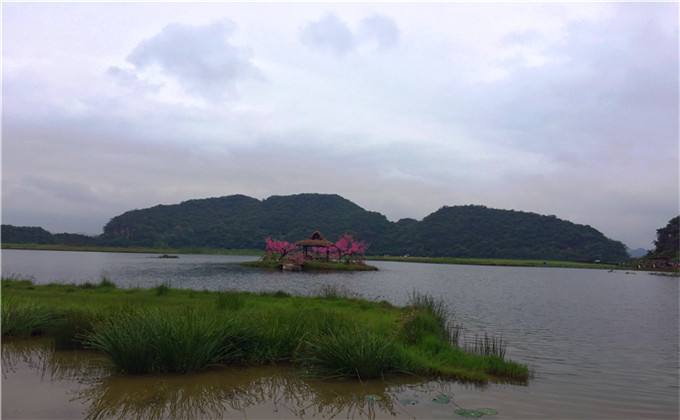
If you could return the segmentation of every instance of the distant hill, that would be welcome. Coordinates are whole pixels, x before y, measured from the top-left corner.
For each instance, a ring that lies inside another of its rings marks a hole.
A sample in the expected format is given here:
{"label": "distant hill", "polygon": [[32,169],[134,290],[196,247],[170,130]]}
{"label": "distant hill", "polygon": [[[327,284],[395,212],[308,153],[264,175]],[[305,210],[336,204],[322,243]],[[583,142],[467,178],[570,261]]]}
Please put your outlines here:
{"label": "distant hill", "polygon": [[263,249],[266,236],[293,242],[306,238],[317,229],[328,239],[334,241],[343,233],[352,233],[356,238],[371,243],[369,253],[375,255],[389,254],[393,255],[448,256],[454,257],[571,260],[621,262],[629,259],[624,244],[607,238],[592,227],[572,223],[555,217],[511,210],[492,209],[482,206],[465,206],[443,207],[420,221],[410,218],[391,223],[383,214],[368,211],[338,195],[318,194],[300,194],[287,196],[272,196],[262,201],[242,195],[192,200],[174,205],[160,205],[145,209],[129,211],[113,218],[105,225],[103,234],[96,239],[100,245],[125,247]]}
{"label": "distant hill", "polygon": [[641,248],[633,249],[627,248],[627,253],[633,258],[638,258],[643,256],[647,254],[648,250]]}
{"label": "distant hill", "polygon": [[99,239],[95,237],[79,234],[63,233],[53,234],[40,227],[19,227],[11,225],[7,225],[3,224],[1,228],[1,238],[3,243],[51,245],[56,244],[78,246],[97,246],[99,243]]}
{"label": "distant hill", "polygon": [[266,236],[293,242],[307,238],[316,230],[320,230],[325,237],[333,241],[347,230],[362,238],[372,238],[377,240],[381,248],[381,234],[388,234],[393,225],[382,214],[367,211],[338,195],[312,194],[301,194],[289,196],[273,196],[262,201],[242,195],[186,201],[177,205],[162,205],[142,210],[129,211],[112,219],[106,225],[101,239],[106,245],[119,246],[168,247],[175,248],[198,247],[237,249],[263,249]]}

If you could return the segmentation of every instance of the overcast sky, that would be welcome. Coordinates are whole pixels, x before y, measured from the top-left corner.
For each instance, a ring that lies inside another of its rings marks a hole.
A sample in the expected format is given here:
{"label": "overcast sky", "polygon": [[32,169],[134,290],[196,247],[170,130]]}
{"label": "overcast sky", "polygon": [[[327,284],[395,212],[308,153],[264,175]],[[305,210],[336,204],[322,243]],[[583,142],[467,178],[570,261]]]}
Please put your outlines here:
{"label": "overcast sky", "polygon": [[185,3],[2,3],[2,223],[43,227],[52,232],[99,234],[110,219],[128,210],[192,199],[242,194],[257,198],[311,192],[338,194],[393,221],[407,217],[419,220],[443,206],[474,204],[550,215],[593,227],[633,248],[652,249],[657,230],[679,213],[678,88],[678,3],[669,3]]}

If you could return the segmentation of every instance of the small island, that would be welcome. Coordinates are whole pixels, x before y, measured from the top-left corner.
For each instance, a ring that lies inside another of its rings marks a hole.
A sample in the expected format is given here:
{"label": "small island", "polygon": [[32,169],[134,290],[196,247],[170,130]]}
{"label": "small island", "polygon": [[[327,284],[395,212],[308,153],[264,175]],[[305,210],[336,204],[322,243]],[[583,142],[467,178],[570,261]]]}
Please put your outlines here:
{"label": "small island", "polygon": [[351,234],[343,234],[335,243],[324,238],[320,231],[315,231],[309,238],[292,243],[267,237],[265,241],[267,245],[265,253],[259,260],[244,262],[244,266],[287,271],[374,271],[378,268],[365,263],[365,253],[370,245],[363,241],[356,241]]}

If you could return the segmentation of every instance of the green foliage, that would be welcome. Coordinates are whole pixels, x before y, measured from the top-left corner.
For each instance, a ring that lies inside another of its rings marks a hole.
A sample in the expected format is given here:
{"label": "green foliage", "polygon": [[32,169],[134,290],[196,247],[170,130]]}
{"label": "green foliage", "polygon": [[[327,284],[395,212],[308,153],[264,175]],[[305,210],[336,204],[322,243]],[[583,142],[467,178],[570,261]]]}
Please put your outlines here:
{"label": "green foliage", "polygon": [[243,297],[237,292],[218,292],[217,297],[216,305],[217,309],[222,310],[236,311],[242,308],[245,304]]}
{"label": "green foliage", "polygon": [[161,297],[161,296],[165,296],[169,294],[171,290],[170,284],[169,282],[165,282],[153,288],[155,295]]}
{"label": "green foliage", "polygon": [[482,206],[445,207],[426,217],[417,225],[411,225],[414,236],[413,241],[420,244],[422,255],[467,258],[530,259],[578,261],[591,261],[622,262],[628,259],[625,247],[622,243],[609,239],[590,226],[579,225],[550,216],[542,216],[537,214],[517,211],[492,209]]}
{"label": "green foliage", "polygon": [[[529,373],[527,366],[507,361],[498,356],[480,356],[459,348],[443,330],[442,315],[449,312],[433,298],[413,293],[415,307],[399,308],[384,302],[367,301],[340,288],[331,287],[314,297],[292,296],[286,293],[213,292],[171,289],[160,300],[155,289],[82,288],[69,284],[36,285],[20,279],[2,279],[2,331],[4,337],[40,334],[54,338],[56,347],[62,349],[85,347],[99,350],[109,356],[119,370],[130,373],[185,372],[200,370],[215,365],[248,365],[266,363],[292,363],[311,373],[327,376],[378,377],[397,371],[486,382],[493,375],[505,379],[527,380]],[[418,312],[419,320],[409,323],[408,316]]]}
{"label": "green foliage", "polygon": [[386,338],[366,329],[355,326],[351,328],[342,328],[330,330],[325,334],[312,336],[307,344],[307,352],[298,361],[306,365],[311,373],[327,377],[351,376],[360,379],[368,379],[382,377],[386,374],[401,370],[403,365],[402,356],[393,340]]}
{"label": "green foliage", "polygon": [[21,243],[44,244],[54,244],[55,241],[51,233],[40,227],[19,227],[11,225],[6,225],[4,223],[1,227],[1,235],[3,243]]}
{"label": "green foliage", "polygon": [[98,245],[98,238],[84,235],[65,233],[53,234],[40,227],[28,227],[8,225],[1,225],[2,243],[21,244],[55,245],[57,244],[75,246],[94,246]]}
{"label": "green foliage", "polygon": [[180,373],[196,371],[223,363],[234,358],[239,351],[233,340],[237,335],[234,331],[238,328],[232,320],[210,317],[191,309],[178,312],[166,312],[158,310],[138,310],[122,312],[98,325],[91,334],[82,334],[82,339],[87,347],[102,351],[110,357],[121,371],[133,374],[173,372]]}
{"label": "green foliage", "polygon": [[471,344],[466,343],[466,349],[471,352],[483,356],[495,356],[504,359],[506,351],[507,343],[500,337],[490,336],[485,332],[483,337],[481,336],[476,336]]}
{"label": "green foliage", "polygon": [[93,332],[93,326],[101,316],[92,311],[79,309],[81,310],[68,310],[64,312],[63,316],[59,317],[47,330],[46,334],[54,338],[54,345],[56,350],[68,350],[79,349],[83,347],[82,343],[76,338],[80,335]]}
{"label": "green foliage", "polygon": [[[621,262],[629,260],[623,243],[609,239],[590,226],[578,225],[555,217],[511,210],[490,209],[483,206],[466,206],[444,207],[419,221],[407,218],[394,223],[379,213],[368,211],[337,195],[319,194],[300,194],[288,196],[273,196],[262,201],[242,195],[186,201],[176,205],[162,205],[140,210],[131,210],[113,218],[107,223],[101,236],[94,238],[98,246],[171,249],[264,249],[264,239],[269,236],[293,243],[305,238],[318,229],[328,238],[337,238],[347,232],[371,244],[371,254],[438,256],[465,258],[531,259],[567,261],[588,261]],[[92,245],[93,237],[73,238],[58,237],[38,228],[20,228],[3,225],[3,243],[73,244],[79,242]]]}
{"label": "green foliage", "polygon": [[360,295],[341,284],[324,284],[315,290],[315,295],[322,298],[327,299],[335,300],[349,298],[359,298]]}
{"label": "green foliage", "polygon": [[680,255],[680,216],[677,216],[670,220],[666,226],[657,230],[657,239],[654,241],[655,249],[653,253],[655,257],[659,257],[673,259],[677,261]]}
{"label": "green foliage", "polygon": [[46,306],[29,301],[4,301],[1,310],[1,324],[2,336],[11,336],[15,337],[26,338],[32,335],[39,335],[45,332],[57,318],[55,311]]}
{"label": "green foliage", "polygon": [[104,275],[102,275],[101,279],[98,285],[96,286],[99,288],[115,288],[117,287],[109,278]]}

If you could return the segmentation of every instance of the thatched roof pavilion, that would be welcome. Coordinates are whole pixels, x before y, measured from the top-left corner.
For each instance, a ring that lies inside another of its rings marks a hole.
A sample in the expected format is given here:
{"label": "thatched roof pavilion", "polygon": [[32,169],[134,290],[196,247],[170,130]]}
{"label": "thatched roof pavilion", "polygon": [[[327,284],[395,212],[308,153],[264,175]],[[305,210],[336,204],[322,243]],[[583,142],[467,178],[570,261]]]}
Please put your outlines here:
{"label": "thatched roof pavilion", "polygon": [[295,242],[295,246],[301,246],[304,248],[304,252],[305,258],[307,258],[308,252],[308,247],[321,247],[326,248],[327,252],[326,260],[330,259],[329,258],[329,252],[328,247],[335,245],[333,242],[325,239],[319,231],[315,231],[309,238]]}

